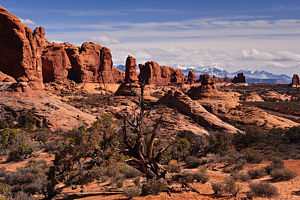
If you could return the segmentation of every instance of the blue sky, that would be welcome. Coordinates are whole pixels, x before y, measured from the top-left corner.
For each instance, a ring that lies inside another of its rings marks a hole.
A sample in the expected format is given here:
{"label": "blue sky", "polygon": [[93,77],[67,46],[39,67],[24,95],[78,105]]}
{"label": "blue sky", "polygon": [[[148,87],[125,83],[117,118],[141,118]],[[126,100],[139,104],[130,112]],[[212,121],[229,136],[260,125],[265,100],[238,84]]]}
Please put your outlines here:
{"label": "blue sky", "polygon": [[33,29],[37,26],[44,26],[46,30],[46,36],[50,41],[61,42],[67,41],[79,45],[86,41],[92,41],[108,47],[112,50],[114,64],[124,64],[128,53],[137,58],[138,63],[143,63],[150,60],[155,60],[162,65],[188,67],[219,66],[231,72],[241,69],[263,69],[278,74],[283,73],[287,74],[300,73],[300,0],[212,0],[208,1],[198,0],[150,0],[133,0],[129,1],[113,0],[87,0],[83,1],[75,0],[71,1],[63,0],[42,1],[32,0],[2,0],[0,4],[10,12],[18,16],[27,25]]}

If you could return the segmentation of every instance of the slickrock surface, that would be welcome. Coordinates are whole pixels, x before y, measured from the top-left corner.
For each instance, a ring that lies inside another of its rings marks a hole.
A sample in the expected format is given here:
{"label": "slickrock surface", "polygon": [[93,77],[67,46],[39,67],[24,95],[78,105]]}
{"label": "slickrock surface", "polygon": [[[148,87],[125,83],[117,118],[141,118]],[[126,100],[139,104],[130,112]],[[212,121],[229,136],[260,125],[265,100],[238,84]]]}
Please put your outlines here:
{"label": "slickrock surface", "polygon": [[175,91],[169,91],[166,95],[159,100],[159,102],[166,104],[177,109],[181,112],[191,117],[196,120],[199,124],[205,127],[209,127],[216,130],[221,130],[225,132],[232,133],[236,133],[241,131],[231,125],[224,122],[216,116],[210,113],[198,103],[194,101],[186,95],[181,92]]}

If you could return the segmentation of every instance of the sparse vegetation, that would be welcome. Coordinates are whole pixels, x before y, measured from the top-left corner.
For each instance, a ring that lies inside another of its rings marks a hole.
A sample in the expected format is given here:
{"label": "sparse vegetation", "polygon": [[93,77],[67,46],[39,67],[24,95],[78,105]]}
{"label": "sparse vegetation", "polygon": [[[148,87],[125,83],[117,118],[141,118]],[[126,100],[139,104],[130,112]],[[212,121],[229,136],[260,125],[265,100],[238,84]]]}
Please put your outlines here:
{"label": "sparse vegetation", "polygon": [[276,169],[272,170],[270,174],[273,180],[273,181],[277,182],[282,181],[287,181],[293,179],[295,176],[296,178],[296,173],[292,171],[285,169]]}
{"label": "sparse vegetation", "polygon": [[242,182],[247,182],[251,180],[251,178],[248,173],[236,172],[234,172],[230,175],[232,176],[234,180],[238,180]]}
{"label": "sparse vegetation", "polygon": [[263,168],[259,169],[253,169],[248,171],[248,175],[249,175],[251,179],[258,179],[264,177],[266,174],[265,169]]}
{"label": "sparse vegetation", "polygon": [[222,196],[225,190],[225,186],[223,182],[211,182],[212,190],[214,191],[214,195],[218,196]]}
{"label": "sparse vegetation", "polygon": [[247,195],[249,197],[263,197],[267,198],[276,197],[278,194],[278,189],[274,186],[266,182],[262,182],[258,183],[251,183],[249,187],[250,187],[250,190]]}
{"label": "sparse vegetation", "polygon": [[161,179],[157,180],[158,179],[151,179],[142,185],[142,190],[141,195],[146,196],[144,195],[157,194],[161,192],[168,192],[168,185],[165,180]]}
{"label": "sparse vegetation", "polygon": [[230,194],[234,197],[238,197],[237,196],[240,192],[242,188],[241,186],[236,183],[234,179],[228,178],[226,179],[225,180],[225,191]]}

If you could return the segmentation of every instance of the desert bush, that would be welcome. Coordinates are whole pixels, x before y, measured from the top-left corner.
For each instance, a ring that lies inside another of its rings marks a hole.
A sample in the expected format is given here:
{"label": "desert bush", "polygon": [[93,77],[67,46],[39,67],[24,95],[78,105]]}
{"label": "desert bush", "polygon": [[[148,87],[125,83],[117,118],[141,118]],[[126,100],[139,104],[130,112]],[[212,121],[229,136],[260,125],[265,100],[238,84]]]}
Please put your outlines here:
{"label": "desert bush", "polygon": [[11,129],[5,128],[7,129],[0,129],[0,146],[1,152],[5,154],[9,153],[8,161],[16,161],[21,160],[29,156],[33,153],[34,149],[34,147],[33,143],[30,138],[29,133],[23,131],[18,129]]}
{"label": "desert bush", "polygon": [[235,134],[234,137],[233,141],[236,146],[240,148],[245,148],[249,147],[254,144],[256,144],[263,141],[265,137],[264,133],[256,128],[248,128],[245,133]]}
{"label": "desert bush", "polygon": [[171,160],[176,160],[181,161],[185,159],[189,154],[190,143],[189,142],[186,138],[181,138],[177,137],[172,143],[172,146],[165,152],[165,156]]}
{"label": "desert bush", "polygon": [[248,149],[244,151],[245,159],[248,161],[246,162],[253,163],[261,163],[264,159],[264,158],[263,154],[257,151],[250,149]]}
{"label": "desert bush", "polygon": [[29,111],[22,113],[21,114],[18,118],[18,127],[25,129],[33,129],[36,125],[38,121],[37,120],[35,117],[34,112],[34,110],[29,110]]}
{"label": "desert bush", "polygon": [[15,127],[14,120],[14,116],[10,113],[0,113],[0,129],[10,128],[14,128]]}
{"label": "desert bush", "polygon": [[205,159],[198,158],[194,156],[188,156],[185,160],[186,165],[184,166],[189,169],[200,167],[198,166],[202,165],[207,164],[207,160]]}
{"label": "desert bush", "polygon": [[207,139],[209,145],[208,150],[210,153],[221,154],[227,151],[231,148],[232,144],[232,140],[233,138],[231,134],[226,134],[222,132],[211,132],[210,135],[208,135],[206,139]]}
{"label": "desert bush", "polygon": [[292,127],[288,130],[287,130],[285,134],[287,138],[288,138],[291,143],[298,143],[299,145],[300,141],[300,126],[296,126]]}
{"label": "desert bush", "polygon": [[248,173],[237,172],[233,172],[231,175],[234,180],[238,180],[242,182],[246,182],[251,180],[251,178]]}
{"label": "desert bush", "polygon": [[209,176],[207,172],[202,170],[200,170],[194,174],[193,175],[194,179],[198,182],[202,183],[203,184],[207,183],[209,180]]}
{"label": "desert bush", "polygon": [[141,177],[136,177],[133,182],[135,182],[133,183],[137,186],[140,186],[141,182]]}
{"label": "desert bush", "polygon": [[201,136],[200,136],[196,134],[191,131],[190,131],[185,130],[178,133],[178,137],[182,138],[186,138],[189,142],[190,143],[189,154],[190,156],[194,156],[199,157],[204,156],[207,154],[208,150],[208,146],[209,146],[207,141],[205,137]]}
{"label": "desert bush", "polygon": [[283,169],[284,167],[283,161],[279,159],[276,159],[271,162],[273,163],[265,167],[265,170],[268,175],[270,175],[273,170]]}
{"label": "desert bush", "polygon": [[18,168],[17,171],[13,172],[7,172],[5,175],[3,182],[9,186],[15,198],[16,200],[16,196],[20,196],[20,200],[25,194],[22,193],[26,193],[25,197],[28,196],[36,194],[44,194],[47,184],[47,179],[46,174],[45,174],[48,168],[47,164],[44,160],[36,161],[31,160],[28,163],[25,167]]}
{"label": "desert bush", "polygon": [[33,196],[33,195],[26,193],[22,191],[20,191],[16,193],[13,197],[14,200],[31,200],[35,199]]}
{"label": "desert bush", "polygon": [[37,141],[41,142],[45,145],[49,138],[51,134],[51,130],[48,128],[39,128],[31,132],[31,137]]}
{"label": "desert bush", "polygon": [[131,179],[129,178],[134,178],[138,177],[142,175],[140,171],[130,166],[126,165],[121,171],[121,172],[126,178]]}
{"label": "desert bush", "polygon": [[12,193],[8,185],[4,184],[5,183],[0,182],[0,194],[4,196],[1,200],[3,199],[4,200],[8,199],[12,199]]}
{"label": "desert bush", "polygon": [[213,181],[215,182],[211,182],[211,186],[213,191],[214,191],[214,195],[218,196],[222,196],[223,195],[225,190],[225,186],[223,182],[217,182]]}
{"label": "desert bush", "polygon": [[258,179],[264,177],[266,174],[265,169],[263,168],[259,169],[254,169],[250,170],[247,172],[251,179]]}
{"label": "desert bush", "polygon": [[197,172],[193,173],[185,172],[172,177],[173,179],[173,180],[177,181],[181,179],[189,183],[195,182],[193,181],[199,182],[203,184],[205,184],[209,179],[209,175],[206,171],[205,169],[199,169]]}
{"label": "desert bush", "polygon": [[246,160],[244,159],[240,159],[236,161],[236,164],[234,168],[235,171],[238,171],[243,169],[246,163]]}
{"label": "desert bush", "polygon": [[172,164],[165,167],[165,169],[170,173],[180,173],[181,171],[181,166],[177,164]]}
{"label": "desert bush", "polygon": [[225,178],[225,191],[230,194],[234,197],[238,197],[237,196],[240,192],[242,188],[240,185],[236,184],[235,180],[231,178],[227,178],[226,180]]}
{"label": "desert bush", "polygon": [[142,190],[141,195],[145,196],[148,195],[153,194],[157,194],[161,192],[165,192],[168,191],[168,184],[164,181],[166,180],[161,179],[157,180],[155,179],[151,179],[142,185]]}
{"label": "desert bush", "polygon": [[269,198],[274,197],[278,195],[278,189],[274,186],[266,182],[261,182],[259,183],[251,183],[249,187],[250,188],[250,192],[248,192],[247,196],[250,197],[262,197]]}
{"label": "desert bush", "polygon": [[123,189],[123,194],[127,197],[129,198],[127,199],[132,199],[133,197],[137,197],[141,195],[141,190],[140,188],[135,186],[136,187],[127,188]]}
{"label": "desert bush", "polygon": [[280,168],[282,169],[276,169],[272,170],[270,174],[273,180],[273,181],[277,182],[282,181],[287,181],[293,179],[295,176],[296,178],[296,173],[292,171],[286,169]]}
{"label": "desert bush", "polygon": [[[59,191],[56,190],[56,185],[61,182],[69,186],[76,185],[82,186],[96,180],[100,181],[109,176],[112,181],[121,175],[121,170],[124,169],[126,156],[120,151],[121,145],[121,135],[117,133],[118,127],[112,115],[104,115],[99,119],[89,128],[82,127],[71,131],[65,134],[65,141],[61,143],[55,152],[55,159],[47,174],[49,182],[47,191],[49,198],[55,196]],[[121,186],[121,182],[117,185]]]}
{"label": "desert bush", "polygon": [[14,146],[10,147],[10,153],[9,151],[8,161],[17,161],[22,160],[30,156],[34,151],[34,145],[30,138],[26,133],[22,132],[21,133],[16,136],[15,136],[14,140],[13,145]]}

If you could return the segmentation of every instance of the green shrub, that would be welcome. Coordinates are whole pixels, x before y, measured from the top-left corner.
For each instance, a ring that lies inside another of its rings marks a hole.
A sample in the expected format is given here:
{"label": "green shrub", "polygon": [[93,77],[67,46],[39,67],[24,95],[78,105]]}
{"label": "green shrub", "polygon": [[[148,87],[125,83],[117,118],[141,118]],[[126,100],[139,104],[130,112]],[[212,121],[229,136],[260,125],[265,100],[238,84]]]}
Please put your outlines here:
{"label": "green shrub", "polygon": [[249,187],[250,187],[250,191],[247,196],[252,197],[260,197],[269,198],[274,197],[278,195],[278,189],[274,186],[266,182],[262,182],[258,183],[251,183]]}
{"label": "green shrub", "polygon": [[277,182],[282,181],[287,181],[293,179],[295,176],[296,178],[296,173],[292,171],[285,169],[275,169],[271,171],[271,174],[270,174],[273,179],[273,181]]}
{"label": "green shrub", "polygon": [[257,151],[255,151],[251,149],[248,149],[244,151],[245,159],[248,161],[246,162],[253,163],[263,163],[261,162],[265,159],[264,158],[263,154]]}
{"label": "green shrub", "polygon": [[30,111],[25,112],[21,114],[18,118],[18,125],[20,128],[27,129],[33,129],[36,125],[38,121],[37,120],[35,117],[34,112],[34,110],[30,110]]}
{"label": "green shrub", "polygon": [[209,144],[209,150],[208,150],[210,153],[221,154],[227,151],[231,148],[233,138],[231,134],[229,134],[221,132],[211,132],[210,135],[206,136],[208,137],[206,138]]}
{"label": "green shrub", "polygon": [[157,180],[155,179],[151,179],[142,185],[142,191],[141,195],[144,196],[148,195],[153,194],[157,195],[158,194],[161,192],[167,192],[168,190],[168,184],[162,179]]}
{"label": "green shrub", "polygon": [[251,179],[258,179],[264,177],[266,174],[265,169],[263,168],[259,169],[255,169],[251,170],[248,171],[248,175],[249,175]]}
{"label": "green shrub", "polygon": [[10,147],[10,153],[9,151],[8,161],[17,161],[22,160],[28,157],[33,153],[34,149],[34,145],[30,138],[26,133],[22,132],[19,133],[21,134],[16,135],[14,139],[13,146]]}
{"label": "green shrub", "polygon": [[170,158],[168,159],[171,160],[176,160],[181,161],[185,159],[189,154],[190,143],[189,142],[186,138],[177,138],[176,140],[172,142],[172,146],[165,152],[166,157]]}

